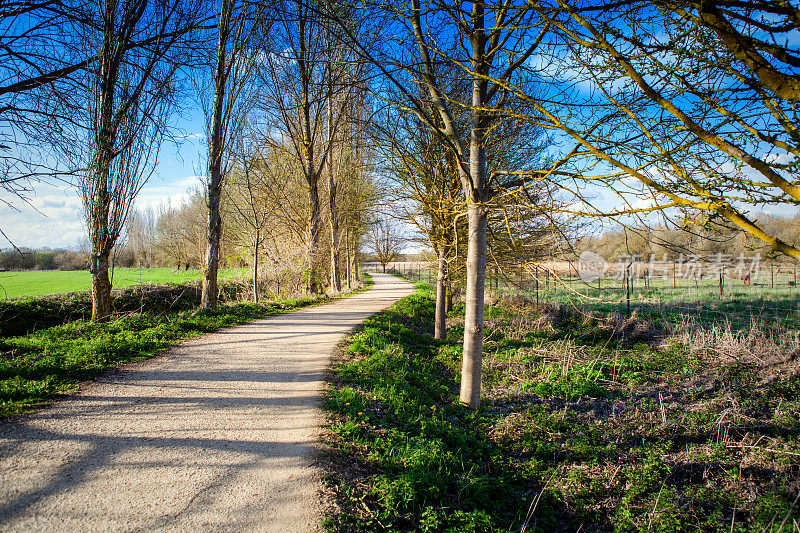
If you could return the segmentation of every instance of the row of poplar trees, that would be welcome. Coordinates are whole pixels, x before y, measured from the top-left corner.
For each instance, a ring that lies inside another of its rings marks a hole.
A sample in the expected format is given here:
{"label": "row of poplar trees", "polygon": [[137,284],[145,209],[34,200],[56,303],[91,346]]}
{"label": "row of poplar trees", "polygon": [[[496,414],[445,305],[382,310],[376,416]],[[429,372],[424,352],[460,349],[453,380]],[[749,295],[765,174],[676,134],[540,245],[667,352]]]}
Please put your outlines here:
{"label": "row of poplar trees", "polygon": [[[479,406],[486,260],[499,248],[517,249],[513,235],[523,233],[529,243],[556,233],[564,217],[638,216],[659,211],[668,223],[702,225],[719,218],[759,239],[775,251],[800,259],[800,250],[766,231],[748,212],[766,204],[800,204],[798,112],[800,103],[800,10],[791,2],[633,0],[607,3],[560,0],[536,2],[468,2],[284,0],[252,3],[241,0],[27,0],[3,4],[2,61],[3,187],[23,196],[30,177],[56,174],[54,160],[71,162],[63,173],[80,175],[92,246],[93,318],[104,319],[110,310],[108,259],[136,192],[150,172],[185,83],[198,84],[207,122],[207,248],[203,286],[203,307],[216,305],[221,221],[219,210],[234,147],[242,139],[278,146],[301,167],[308,191],[308,289],[321,290],[317,269],[321,179],[333,180],[326,189],[336,192],[351,168],[364,172],[384,167],[395,183],[426,183],[398,199],[424,228],[439,256],[441,280],[458,240],[463,256],[466,311],[460,401],[471,407]],[[50,151],[34,159],[20,154],[43,145]],[[493,236],[497,227],[506,227],[507,238]],[[383,136],[380,152],[374,146],[374,135]]]}

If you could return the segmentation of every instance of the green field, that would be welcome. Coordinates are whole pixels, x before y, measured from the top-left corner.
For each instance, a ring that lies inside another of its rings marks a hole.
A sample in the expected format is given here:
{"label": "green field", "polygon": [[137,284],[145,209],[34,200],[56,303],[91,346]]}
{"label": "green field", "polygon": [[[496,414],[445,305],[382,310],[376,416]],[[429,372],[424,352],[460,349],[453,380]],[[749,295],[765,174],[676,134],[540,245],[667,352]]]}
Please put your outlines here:
{"label": "green field", "polygon": [[[24,271],[0,272],[0,299],[4,299],[66,293],[89,290],[91,282],[89,271]],[[112,284],[114,288],[121,288],[129,286],[151,283],[155,284],[168,283],[183,283],[199,279],[202,274],[200,270],[177,271],[170,268],[115,268],[113,272]],[[248,269],[220,269],[220,279],[227,279],[245,274]]]}
{"label": "green field", "polygon": [[601,313],[596,307],[540,306],[518,294],[496,300],[486,311],[481,407],[473,412],[458,405],[465,305],[458,302],[449,317],[446,340],[433,340],[434,298],[428,286],[420,283],[421,290],[371,318],[351,336],[333,362],[323,407],[328,414],[323,478],[334,500],[325,525],[330,532],[406,531],[531,533],[555,531],[614,532],[797,532],[800,470],[800,365],[796,337],[768,335],[752,324],[747,330],[725,329],[699,322],[689,324],[692,334],[681,334],[682,322],[670,322],[670,314],[660,315],[658,324]]}

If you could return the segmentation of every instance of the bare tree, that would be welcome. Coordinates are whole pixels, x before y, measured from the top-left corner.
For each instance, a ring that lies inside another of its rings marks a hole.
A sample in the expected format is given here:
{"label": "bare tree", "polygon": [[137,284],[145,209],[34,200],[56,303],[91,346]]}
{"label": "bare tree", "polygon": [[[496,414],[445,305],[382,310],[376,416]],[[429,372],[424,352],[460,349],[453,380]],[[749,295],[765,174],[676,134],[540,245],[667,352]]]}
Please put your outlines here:
{"label": "bare tree", "polygon": [[373,130],[381,150],[383,172],[391,182],[386,189],[400,218],[417,229],[425,237],[423,241],[433,249],[437,265],[434,335],[435,339],[444,339],[448,296],[454,269],[448,266],[455,261],[458,254],[458,237],[456,228],[464,219],[465,205],[458,173],[456,155],[446,142],[431,128],[415,117],[401,111],[387,116],[375,124]]}
{"label": "bare tree", "polygon": [[379,202],[380,192],[378,187],[371,177],[371,167],[367,155],[364,150],[364,140],[356,139],[351,157],[349,158],[344,177],[337,185],[337,191],[340,196],[337,206],[341,231],[344,237],[345,257],[345,277],[348,288],[352,287],[353,281],[359,281],[358,270],[358,255],[369,225],[370,213],[374,211],[374,206]]}
{"label": "bare tree", "polygon": [[[92,51],[89,55],[99,57],[88,70],[83,81],[88,99],[86,125],[88,136],[88,160],[77,154],[85,169],[81,174],[81,189],[91,244],[90,270],[92,277],[92,321],[105,321],[111,312],[109,256],[121,232],[136,194],[153,171],[160,143],[166,129],[166,117],[173,107],[175,95],[174,82],[179,63],[175,56],[180,39],[186,28],[196,26],[197,7],[174,0],[138,0],[120,3],[116,0],[107,0],[94,5],[83,14],[87,21],[85,41]],[[153,43],[147,46],[132,46],[144,40]]]}
{"label": "bare tree", "polygon": [[356,61],[347,47],[342,46],[338,27],[330,23],[319,11],[319,6],[302,0],[286,0],[280,4],[280,20],[271,36],[268,54],[261,70],[263,129],[270,133],[263,137],[296,162],[306,180],[308,208],[306,226],[308,290],[314,294],[322,289],[320,270],[323,257],[320,248],[322,211],[319,190],[326,185],[321,179],[327,170],[328,203],[331,226],[331,268],[334,290],[339,290],[339,232],[340,216],[337,204],[341,182],[340,176],[349,172],[347,159],[353,155],[349,149],[360,127],[353,120],[358,102],[363,100],[363,62]]}
{"label": "bare tree", "polygon": [[397,259],[402,251],[405,241],[405,239],[397,222],[387,217],[383,217],[372,222],[370,226],[367,244],[367,249],[375,254],[376,260],[383,266],[383,272],[386,272],[386,266]]}
{"label": "bare tree", "polygon": [[268,24],[265,4],[222,0],[218,22],[218,35],[212,80],[213,94],[209,108],[207,100],[203,100],[206,114],[208,146],[206,195],[208,204],[208,221],[206,230],[207,250],[204,266],[201,308],[216,307],[219,291],[217,283],[222,233],[222,219],[220,210],[225,176],[229,170],[231,161],[229,151],[234,138],[242,134],[243,125],[252,102],[249,88],[260,54],[260,48],[255,45]]}
{"label": "bare tree", "polygon": [[[413,0],[410,4],[389,5],[381,4],[377,16],[382,37],[389,43],[380,51],[374,53],[359,46],[358,34],[350,33],[350,45],[371,60],[386,81],[395,87],[405,100],[401,105],[424,121],[446,141],[457,155],[459,177],[466,197],[468,226],[466,266],[466,311],[460,401],[476,409],[480,400],[487,229],[490,204],[497,191],[534,174],[527,170],[509,169],[491,174],[487,173],[486,134],[498,120],[515,116],[516,112],[510,108],[508,82],[524,83],[523,68],[547,35],[548,23],[536,10],[508,1],[491,4],[481,2],[453,5],[439,4],[423,8],[418,0]],[[471,99],[467,106],[469,127],[461,135],[453,110],[462,104],[449,101],[437,73],[437,65],[444,64],[463,70],[471,88]],[[431,114],[415,94],[418,86],[424,87],[436,112]],[[411,55],[408,45],[412,43],[417,52]]]}
{"label": "bare tree", "polygon": [[[112,63],[121,58],[126,74],[133,71],[129,63],[140,62],[138,71],[146,77],[146,55],[172,55],[176,44],[190,39],[194,31],[203,24],[200,0],[189,0],[179,3],[140,2],[135,4],[53,0],[13,0],[0,5],[0,187],[18,199],[26,202],[35,183],[41,180],[67,182],[89,166],[84,157],[73,157],[84,145],[82,136],[90,120],[87,116],[86,91],[99,94],[99,86],[87,89],[88,80],[101,72],[111,74],[115,69]],[[102,34],[117,33],[109,39],[120,46],[114,51],[120,54],[109,63],[108,50],[102,47]],[[125,16],[133,26],[108,27],[107,22],[122,23]],[[70,156],[64,158],[65,147]]]}
{"label": "bare tree", "polygon": [[254,302],[259,303],[259,260],[261,248],[270,237],[270,223],[275,221],[268,199],[270,183],[276,179],[271,171],[272,167],[257,150],[240,143],[240,147],[236,152],[233,166],[226,189],[224,203],[236,240],[245,242],[252,252]]}

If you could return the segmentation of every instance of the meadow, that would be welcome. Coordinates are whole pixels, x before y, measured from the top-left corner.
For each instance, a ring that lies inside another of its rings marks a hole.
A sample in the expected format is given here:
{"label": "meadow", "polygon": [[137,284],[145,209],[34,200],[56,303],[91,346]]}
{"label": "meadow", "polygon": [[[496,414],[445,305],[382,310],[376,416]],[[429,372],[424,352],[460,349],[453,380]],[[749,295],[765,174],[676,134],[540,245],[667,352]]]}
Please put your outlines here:
{"label": "meadow", "polygon": [[[470,412],[457,404],[465,305],[456,303],[444,342],[432,339],[433,301],[429,286],[421,282],[419,292],[366,322],[347,342],[333,366],[325,406],[328,411],[326,482],[331,503],[327,526],[330,531],[442,531],[453,532],[652,531],[762,532],[797,531],[800,521],[800,351],[796,330],[772,328],[773,310],[738,323],[726,318],[726,306],[758,310],[763,295],[716,300],[710,295],[696,303],[673,299],[673,311],[640,308],[629,317],[620,312],[619,298],[605,302],[561,294],[565,301],[535,302],[530,293],[494,294],[486,308],[481,408]],[[681,315],[700,305],[715,313]],[[763,299],[770,304],[787,296],[766,294]]]}
{"label": "meadow", "polygon": [[[614,313],[625,316],[632,315],[655,322],[697,321],[710,326],[728,321],[738,328],[747,328],[754,320],[770,330],[784,330],[788,328],[800,329],[800,292],[794,271],[785,268],[771,277],[768,268],[750,283],[724,276],[722,292],[717,276],[706,276],[702,279],[670,278],[654,277],[648,280],[641,277],[633,280],[629,291],[620,277],[604,277],[587,283],[576,277],[560,272],[557,279],[540,274],[538,282],[530,275],[521,276],[515,272],[498,275],[491,268],[487,273],[486,287],[492,298],[520,296],[542,305],[549,304],[566,306],[578,312]],[[398,267],[389,271],[402,275],[407,275],[411,280],[432,283],[436,272],[415,265],[411,268]],[[456,286],[455,291],[463,293],[463,288]]]}
{"label": "meadow", "polygon": [[184,340],[225,327],[348,296],[369,287],[372,281],[367,277],[355,290],[332,297],[327,295],[280,298],[266,294],[259,304],[242,301],[241,283],[230,281],[221,283],[220,305],[214,310],[199,310],[201,291],[198,283],[130,286],[115,292],[113,307],[115,312],[107,323],[94,323],[88,320],[91,313],[91,297],[85,292],[72,293],[61,296],[34,297],[0,301],[0,417],[22,413],[42,406],[77,389],[81,382],[93,379],[126,362],[151,357]]}
{"label": "meadow", "polygon": [[[33,297],[83,291],[89,291],[91,284],[90,274],[86,269],[77,271],[10,271],[0,272],[0,298],[8,299],[26,297]],[[195,269],[177,271],[173,268],[115,268],[112,272],[112,284],[115,289],[144,284],[162,284],[167,283],[180,284],[201,279],[202,271]],[[247,269],[220,269],[219,278],[224,280],[242,276],[247,273]]]}

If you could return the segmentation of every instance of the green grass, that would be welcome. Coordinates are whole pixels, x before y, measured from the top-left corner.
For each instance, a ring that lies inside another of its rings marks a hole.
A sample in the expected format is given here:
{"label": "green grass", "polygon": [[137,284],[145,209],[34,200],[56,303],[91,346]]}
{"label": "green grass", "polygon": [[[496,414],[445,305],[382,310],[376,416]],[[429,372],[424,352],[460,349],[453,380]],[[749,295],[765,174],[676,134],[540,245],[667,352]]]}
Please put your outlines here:
{"label": "green grass", "polygon": [[[79,295],[69,298],[27,299],[5,302],[0,308],[0,417],[22,413],[75,391],[80,382],[92,379],[125,362],[151,357],[186,339],[225,327],[315,304],[332,301],[328,296],[287,300],[274,300],[257,305],[250,303],[226,303],[211,311],[197,311],[199,289],[189,286],[166,286],[150,292],[141,292],[130,287],[117,296],[114,307],[120,310],[109,323],[96,324],[83,319],[75,319],[70,315],[87,316],[88,296]],[[355,292],[366,290],[372,283],[368,277],[365,286]]]}
{"label": "green grass", "polygon": [[766,368],[744,360],[720,362],[710,354],[674,343],[664,347],[648,341],[648,333],[631,326],[623,336],[604,319],[550,307],[541,312],[525,302],[503,301],[487,311],[482,407],[474,413],[456,405],[463,329],[463,305],[457,307],[451,319],[446,342],[431,339],[433,303],[428,291],[421,291],[371,319],[350,338],[331,375],[325,406],[329,413],[327,482],[339,510],[327,519],[329,531],[710,531],[778,531],[782,519],[800,520],[800,508],[791,506],[800,492],[800,371],[765,382]]}
{"label": "green grass", "polygon": [[[85,271],[22,271],[0,272],[0,298],[9,298],[32,297],[54,294],[59,294],[90,290],[91,280],[89,272]],[[116,268],[113,272],[112,284],[114,289],[143,284],[184,283],[200,279],[203,273],[198,270],[179,271],[169,268]],[[220,280],[229,279],[247,274],[247,269],[221,269],[220,274]]]}
{"label": "green grass", "polygon": [[[673,321],[682,317],[690,317],[708,324],[729,320],[739,327],[746,327],[754,318],[767,322],[773,329],[800,328],[800,288],[787,285],[791,278],[784,277],[777,281],[774,288],[763,282],[759,285],[743,285],[741,281],[727,280],[722,296],[716,281],[707,279],[700,282],[698,287],[687,280],[679,280],[678,287],[673,287],[671,282],[655,279],[645,288],[643,280],[636,281],[631,291],[630,300],[631,311],[639,316],[659,321]],[[539,301],[543,304],[561,304],[592,312],[627,314],[627,295],[620,280],[603,279],[599,289],[596,281],[589,284],[573,279],[563,284],[539,285]],[[536,299],[533,282],[526,282],[523,286],[500,283],[498,292],[508,295],[523,295],[527,298]]]}

